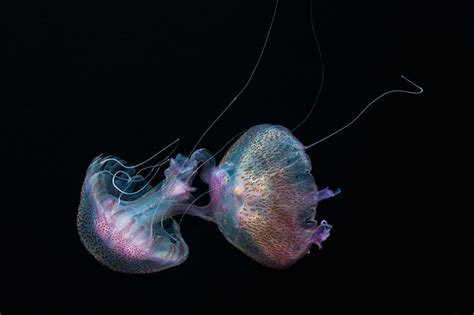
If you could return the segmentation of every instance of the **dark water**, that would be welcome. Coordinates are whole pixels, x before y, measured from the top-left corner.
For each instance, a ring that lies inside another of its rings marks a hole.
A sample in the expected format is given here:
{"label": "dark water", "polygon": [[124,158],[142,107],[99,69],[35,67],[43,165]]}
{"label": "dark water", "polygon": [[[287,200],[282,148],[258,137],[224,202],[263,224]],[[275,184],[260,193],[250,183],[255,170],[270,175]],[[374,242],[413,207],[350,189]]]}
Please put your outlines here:
{"label": "dark water", "polygon": [[[188,155],[198,138],[245,83],[261,50],[275,1],[156,1],[151,4],[62,2],[2,3],[1,114],[2,174],[0,314],[82,313],[225,314],[277,313],[287,309],[290,314],[415,313],[471,314],[472,303],[472,236],[460,216],[470,208],[453,204],[458,184],[446,179],[456,168],[445,156],[455,156],[452,114],[460,115],[457,105],[472,106],[472,101],[461,96],[472,87],[472,10],[438,1],[314,1],[314,20],[324,60],[326,75],[324,89],[312,117],[294,133],[305,144],[311,144],[351,120],[366,104],[387,89],[413,89],[400,78],[401,73],[426,89],[423,95],[390,95],[375,105],[357,123],[335,137],[309,150],[317,185],[343,189],[341,194],[318,205],[318,219],[326,219],[335,227],[323,250],[312,249],[311,253],[285,272],[261,267],[229,244],[213,224],[186,216],[181,230],[190,248],[190,256],[183,265],[152,275],[127,275],[110,271],[93,259],[79,241],[75,223],[80,189],[88,164],[98,153],[114,154],[136,164],[177,138],[182,139],[178,151]],[[201,145],[214,153],[235,134],[259,123],[279,124],[292,128],[300,122],[311,107],[320,82],[321,68],[311,33],[309,1],[282,1],[263,59],[248,89],[205,137]]]}

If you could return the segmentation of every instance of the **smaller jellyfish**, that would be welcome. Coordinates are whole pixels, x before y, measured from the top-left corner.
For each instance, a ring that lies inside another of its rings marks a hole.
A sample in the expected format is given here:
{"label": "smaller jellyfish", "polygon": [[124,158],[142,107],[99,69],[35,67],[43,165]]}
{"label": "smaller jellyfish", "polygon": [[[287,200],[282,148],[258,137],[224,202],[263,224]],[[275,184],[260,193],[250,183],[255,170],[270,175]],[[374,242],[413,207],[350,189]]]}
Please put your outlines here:
{"label": "smaller jellyfish", "polygon": [[128,273],[148,273],[158,271],[178,265],[185,261],[188,255],[188,247],[181,235],[179,226],[172,216],[185,212],[194,189],[190,186],[199,164],[202,163],[201,176],[205,177],[210,170],[207,166],[215,163],[207,150],[196,150],[189,159],[179,154],[175,159],[171,159],[169,167],[164,171],[165,179],[153,188],[137,172],[124,161],[112,156],[106,157],[99,156],[93,160],[89,167],[83,184],[77,222],[80,238],[87,249],[98,261],[113,270]]}
{"label": "smaller jellyfish", "polygon": [[311,172],[311,163],[309,157],[305,154],[304,147],[291,133],[287,128],[276,125],[263,124],[252,127],[244,133],[228,151],[218,166],[212,169],[209,182],[211,201],[207,207],[212,221],[216,222],[226,239],[249,257],[268,267],[280,269],[289,267],[307,253],[312,244],[320,245],[326,240],[330,233],[331,226],[324,219],[319,225],[315,219],[317,202],[339,194],[339,190],[333,191],[327,188],[318,190]]}

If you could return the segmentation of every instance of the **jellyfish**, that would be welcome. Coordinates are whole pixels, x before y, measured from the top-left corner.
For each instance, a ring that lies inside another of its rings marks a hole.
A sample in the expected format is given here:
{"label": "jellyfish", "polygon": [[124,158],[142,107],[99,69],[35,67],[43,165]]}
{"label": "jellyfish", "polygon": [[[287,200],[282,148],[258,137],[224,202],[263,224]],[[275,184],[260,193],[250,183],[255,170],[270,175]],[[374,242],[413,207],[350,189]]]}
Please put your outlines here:
{"label": "jellyfish", "polygon": [[[326,220],[316,221],[316,208],[319,202],[339,194],[341,189],[318,188],[311,173],[312,165],[307,150],[332,137],[352,125],[367,109],[384,96],[394,93],[419,94],[423,92],[422,88],[403,76],[404,80],[416,87],[417,91],[395,89],[383,93],[372,101],[351,121],[322,139],[305,146],[292,133],[308,119],[317,103],[324,79],[324,67],[318,93],[310,110],[303,120],[291,130],[283,126],[270,124],[257,125],[234,137],[213,155],[204,148],[197,149],[206,134],[245,90],[251,81],[263,55],[279,5],[277,0],[263,46],[251,74],[241,89],[203,133],[188,155],[177,154],[174,158],[169,158],[174,150],[159,162],[151,166],[139,168],[175,145],[176,140],[142,163],[133,166],[119,157],[99,155],[90,163],[82,187],[77,220],[77,226],[80,238],[87,250],[101,263],[112,270],[128,273],[149,273],[161,271],[182,264],[190,253],[175,217],[187,214],[215,223],[227,241],[253,260],[269,268],[282,269],[288,268],[304,256],[314,244],[320,248],[330,235],[332,227]],[[201,180],[209,186],[207,193],[211,199],[207,205],[199,206],[195,204],[200,197],[194,198],[193,181],[198,173]],[[168,165],[164,172],[164,179],[154,186],[150,183],[163,165]],[[238,136],[240,136],[226,152],[217,165],[214,157]],[[322,65],[319,45],[314,29],[311,5],[311,25]],[[142,175],[145,170],[149,170],[146,176]]]}
{"label": "jellyfish", "polygon": [[159,271],[182,263],[188,257],[188,248],[181,235],[179,226],[173,218],[174,215],[181,213],[188,207],[186,203],[191,197],[191,192],[195,190],[190,184],[196,173],[197,166],[203,162],[201,176],[205,177],[211,170],[206,167],[211,153],[203,149],[194,152],[189,158],[179,155],[170,161],[169,166],[164,173],[166,178],[158,185],[151,187],[137,171],[125,161],[113,156],[98,156],[90,164],[83,184],[77,222],[81,240],[90,253],[99,261],[112,270],[129,273],[146,273]]}
{"label": "jellyfish", "polygon": [[286,127],[275,125],[264,124],[252,127],[229,149],[218,166],[212,169],[209,183],[211,199],[209,206],[213,215],[213,220],[228,241],[256,261],[268,267],[281,269],[289,267],[307,253],[312,244],[316,244],[320,247],[330,234],[331,226],[324,220],[319,224],[315,219],[317,202],[339,194],[340,190],[333,191],[328,188],[318,190],[311,172],[311,163],[303,145]]}

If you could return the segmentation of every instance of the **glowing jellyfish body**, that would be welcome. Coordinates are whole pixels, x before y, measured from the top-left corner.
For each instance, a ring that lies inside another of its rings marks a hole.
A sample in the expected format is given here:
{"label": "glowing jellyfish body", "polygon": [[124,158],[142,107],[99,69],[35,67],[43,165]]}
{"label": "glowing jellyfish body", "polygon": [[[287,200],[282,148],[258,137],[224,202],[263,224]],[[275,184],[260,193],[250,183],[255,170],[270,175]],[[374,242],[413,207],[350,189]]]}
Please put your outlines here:
{"label": "glowing jellyfish body", "polygon": [[[180,233],[180,228],[172,216],[183,212],[187,207],[187,202],[191,197],[190,192],[194,190],[189,184],[192,180],[199,162],[206,161],[210,155],[206,150],[198,150],[188,159],[181,155],[171,161],[170,165],[165,172],[165,179],[155,187],[147,185],[140,188],[140,192],[132,194],[133,200],[123,200],[127,198],[123,191],[134,191],[133,185],[143,184],[143,178],[139,175],[132,176],[135,170],[131,168],[124,168],[125,162],[113,157],[103,158],[99,156],[89,166],[83,185],[78,215],[78,229],[81,240],[90,253],[98,260],[111,269],[118,271],[130,273],[145,273],[159,271],[179,264],[186,260],[188,253],[188,248]],[[202,172],[207,172],[205,167]]]}
{"label": "glowing jellyfish body", "polygon": [[258,125],[248,130],[230,149],[222,160],[218,168],[213,170],[210,183],[211,205],[215,210],[215,220],[227,240],[247,255],[263,265],[274,268],[285,268],[293,264],[307,252],[313,243],[320,245],[329,235],[331,226],[324,221],[319,226],[315,220],[317,202],[337,194],[326,188],[319,192],[311,174],[311,161],[304,151],[304,147],[291,133],[286,127],[271,125]]}

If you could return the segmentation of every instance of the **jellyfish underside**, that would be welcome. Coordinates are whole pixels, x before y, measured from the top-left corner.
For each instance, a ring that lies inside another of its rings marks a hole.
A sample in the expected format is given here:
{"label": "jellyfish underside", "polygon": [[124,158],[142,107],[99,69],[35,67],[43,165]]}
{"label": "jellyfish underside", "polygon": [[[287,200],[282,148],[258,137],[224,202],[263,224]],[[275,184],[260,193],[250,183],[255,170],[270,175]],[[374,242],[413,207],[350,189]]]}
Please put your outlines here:
{"label": "jellyfish underside", "polygon": [[[90,164],[83,185],[78,216],[78,227],[80,238],[89,252],[98,260],[112,270],[129,273],[147,273],[160,271],[180,264],[185,261],[189,253],[188,247],[181,234],[179,225],[172,217],[185,213],[216,223],[227,240],[245,254],[260,263],[268,267],[281,269],[289,267],[302,257],[314,243],[320,246],[329,235],[331,227],[325,220],[318,224],[315,219],[317,203],[338,193],[327,188],[318,190],[311,173],[311,163],[304,151],[304,147],[285,127],[273,125],[256,125],[243,134],[227,152],[220,163],[216,165],[213,156],[205,149],[196,150],[189,158],[179,154],[170,161],[168,168],[164,171],[165,179],[152,188],[141,175],[124,161],[114,157],[97,157]],[[196,190],[191,186],[196,173],[200,173],[201,180],[209,185],[210,203],[205,206],[194,206],[192,192]]]}

